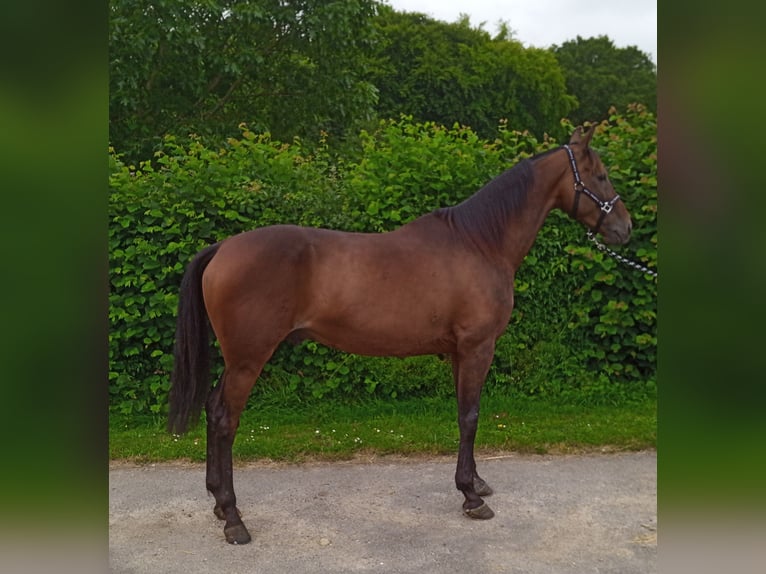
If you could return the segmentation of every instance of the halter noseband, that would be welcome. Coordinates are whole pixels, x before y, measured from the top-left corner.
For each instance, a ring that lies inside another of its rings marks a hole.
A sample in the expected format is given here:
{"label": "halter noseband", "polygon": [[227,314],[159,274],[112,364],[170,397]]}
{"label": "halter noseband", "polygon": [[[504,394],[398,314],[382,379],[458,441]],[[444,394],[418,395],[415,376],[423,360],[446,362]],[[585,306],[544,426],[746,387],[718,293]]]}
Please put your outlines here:
{"label": "halter noseband", "polygon": [[615,195],[615,197],[608,201],[603,201],[587,188],[581,179],[577,167],[573,153],[569,145],[563,145],[568,154],[575,182],[574,185],[575,194],[573,206],[571,213],[572,217],[576,218],[579,201],[581,192],[591,199],[600,207],[601,213],[597,223],[592,232],[597,232],[606,216],[610,213],[615,203],[620,199],[620,195]]}

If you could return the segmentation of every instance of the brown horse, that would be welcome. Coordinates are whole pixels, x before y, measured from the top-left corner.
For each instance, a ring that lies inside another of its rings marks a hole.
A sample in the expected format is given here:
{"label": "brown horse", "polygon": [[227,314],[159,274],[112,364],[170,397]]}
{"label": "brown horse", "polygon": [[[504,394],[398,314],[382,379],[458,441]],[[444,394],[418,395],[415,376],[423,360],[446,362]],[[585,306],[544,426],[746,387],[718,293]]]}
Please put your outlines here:
{"label": "brown horse", "polygon": [[[480,393],[492,361],[497,338],[503,333],[512,313],[514,276],[550,210],[557,207],[600,234],[607,243],[627,243],[631,233],[631,217],[613,189],[598,155],[589,146],[594,130],[576,129],[569,144],[519,162],[459,205],[438,209],[386,234],[362,234],[284,225],[267,227],[236,235],[200,251],[188,266],[181,285],[170,403],[169,430],[182,434],[199,416],[204,403],[207,416],[207,489],[215,496],[215,515],[225,521],[225,540],[238,545],[251,541],[236,505],[232,474],[232,444],[249,394],[266,363],[282,340],[310,339],[350,353],[379,356],[445,354],[450,356],[457,397],[460,439],[455,483],[464,495],[463,511],[471,518],[488,519],[494,515],[482,498],[493,491],[477,474],[473,451],[479,412]],[[211,389],[209,377],[209,346],[207,317],[218,341],[226,366],[219,384]]]}

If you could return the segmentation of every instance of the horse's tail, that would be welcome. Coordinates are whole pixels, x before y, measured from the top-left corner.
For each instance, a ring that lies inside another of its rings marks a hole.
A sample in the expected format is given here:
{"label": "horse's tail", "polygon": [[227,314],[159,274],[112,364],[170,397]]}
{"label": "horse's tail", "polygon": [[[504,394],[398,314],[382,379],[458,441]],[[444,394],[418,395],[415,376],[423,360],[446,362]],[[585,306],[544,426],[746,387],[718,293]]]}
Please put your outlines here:
{"label": "horse's tail", "polygon": [[205,269],[221,245],[217,243],[200,251],[187,266],[180,288],[174,351],[174,364],[169,395],[169,412],[168,429],[170,433],[184,434],[191,424],[195,424],[198,420],[212,384],[210,380],[210,361],[209,328],[202,292],[202,275]]}

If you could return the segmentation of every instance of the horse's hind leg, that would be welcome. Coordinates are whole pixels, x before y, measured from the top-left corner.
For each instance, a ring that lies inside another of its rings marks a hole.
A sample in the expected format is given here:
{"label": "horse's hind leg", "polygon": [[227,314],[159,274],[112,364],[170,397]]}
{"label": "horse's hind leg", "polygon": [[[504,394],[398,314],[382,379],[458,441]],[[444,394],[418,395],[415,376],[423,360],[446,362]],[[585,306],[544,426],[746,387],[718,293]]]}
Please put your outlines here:
{"label": "horse's hind leg", "polygon": [[[222,484],[222,470],[220,464],[220,460],[218,443],[216,430],[221,420],[224,415],[221,394],[224,376],[222,375],[218,385],[212,389],[206,402],[207,428],[206,484],[207,490],[211,493],[216,493],[220,491]],[[225,518],[216,498],[216,505],[214,509],[214,513],[219,519],[224,520]]]}
{"label": "horse's hind leg", "polygon": [[207,438],[207,488],[213,495],[216,501],[214,512],[218,518],[225,520],[224,532],[227,542],[234,544],[247,544],[251,538],[241,519],[240,514],[236,506],[236,497],[233,485],[232,448],[241,413],[244,408],[251,389],[260,373],[263,363],[256,366],[251,363],[233,368],[227,367],[218,386],[213,390],[206,405],[208,421]]}

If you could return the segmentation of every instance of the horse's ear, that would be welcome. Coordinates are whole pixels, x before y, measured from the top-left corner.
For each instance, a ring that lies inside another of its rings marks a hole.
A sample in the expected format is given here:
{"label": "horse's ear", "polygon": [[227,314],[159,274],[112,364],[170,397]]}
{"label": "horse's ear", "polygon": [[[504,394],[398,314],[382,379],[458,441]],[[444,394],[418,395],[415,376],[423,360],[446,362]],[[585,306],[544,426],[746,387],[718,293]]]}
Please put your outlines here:
{"label": "horse's ear", "polygon": [[582,126],[577,127],[570,139],[569,144],[583,144],[583,149],[587,149],[595,131],[596,126],[595,124],[590,126],[587,130]]}
{"label": "horse's ear", "polygon": [[591,125],[587,132],[586,132],[582,141],[584,145],[584,149],[588,148],[591,140],[596,130],[596,124],[592,124],[594,125]]}
{"label": "horse's ear", "polygon": [[582,134],[583,130],[582,126],[578,126],[573,133],[570,139],[569,144],[577,144],[581,143],[582,139]]}

